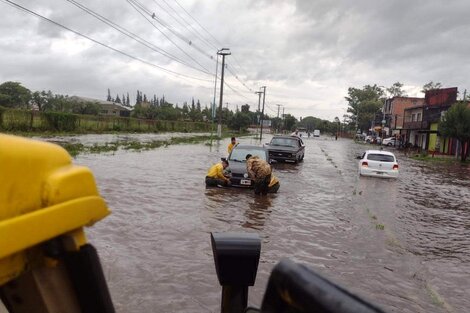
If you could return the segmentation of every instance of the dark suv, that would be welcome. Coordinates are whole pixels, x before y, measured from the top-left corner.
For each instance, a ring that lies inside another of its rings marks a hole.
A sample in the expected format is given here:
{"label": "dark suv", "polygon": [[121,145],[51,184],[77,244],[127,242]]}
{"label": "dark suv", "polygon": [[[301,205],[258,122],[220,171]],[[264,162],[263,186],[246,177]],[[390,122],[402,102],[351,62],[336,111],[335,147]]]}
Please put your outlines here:
{"label": "dark suv", "polygon": [[266,147],[269,153],[269,159],[279,161],[292,161],[296,163],[303,161],[305,150],[305,145],[300,137],[294,136],[274,136],[271,140],[269,144],[266,144]]}
{"label": "dark suv", "polygon": [[263,147],[252,145],[247,145],[237,144],[232,150],[228,158],[229,162],[229,167],[231,174],[231,185],[237,187],[253,187],[253,182],[248,175],[246,167],[246,155],[250,154],[253,156],[257,156],[264,160],[268,162],[269,161],[268,154],[267,150]]}

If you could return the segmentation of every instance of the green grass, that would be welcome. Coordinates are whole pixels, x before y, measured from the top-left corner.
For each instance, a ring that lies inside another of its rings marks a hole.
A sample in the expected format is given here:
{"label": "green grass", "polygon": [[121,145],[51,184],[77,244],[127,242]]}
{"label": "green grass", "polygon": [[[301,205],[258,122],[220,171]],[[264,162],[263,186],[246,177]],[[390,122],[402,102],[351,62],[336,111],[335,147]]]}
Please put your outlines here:
{"label": "green grass", "polygon": [[[207,146],[211,146],[212,144],[210,140],[216,141],[216,139],[208,135],[203,136],[179,137],[173,137],[168,140],[155,140],[147,142],[142,142],[134,140],[130,141],[114,142],[107,142],[103,144],[98,144],[96,143],[90,146],[86,146],[80,143],[76,143],[62,142],[58,143],[70,153],[73,158],[80,154],[96,154],[101,153],[114,152],[120,149],[138,152],[155,149],[161,147],[178,144],[195,144],[203,142]],[[232,136],[232,134],[227,133],[222,135],[222,138],[228,138]]]}

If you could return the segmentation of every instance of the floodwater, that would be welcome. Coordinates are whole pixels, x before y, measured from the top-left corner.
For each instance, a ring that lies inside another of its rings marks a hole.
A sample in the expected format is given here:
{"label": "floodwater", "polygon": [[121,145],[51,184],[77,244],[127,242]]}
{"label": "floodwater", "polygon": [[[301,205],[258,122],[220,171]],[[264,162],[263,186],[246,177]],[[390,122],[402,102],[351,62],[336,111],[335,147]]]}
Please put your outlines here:
{"label": "floodwater", "polygon": [[[144,152],[119,151],[112,154],[79,155],[74,163],[90,167],[94,172],[100,192],[114,213],[87,231],[89,239],[98,249],[117,312],[219,312],[221,289],[216,276],[210,242],[210,232],[257,232],[262,239],[262,249],[256,284],[250,288],[249,304],[260,306],[270,271],[280,259],[287,258],[306,265],[330,279],[391,312],[469,312],[470,301],[470,166],[429,164],[409,159],[397,152],[400,164],[400,177],[396,181],[358,177],[356,156],[370,146],[355,144],[351,140],[323,138],[306,139],[306,156],[302,164],[276,164],[274,170],[281,182],[280,192],[266,197],[255,196],[248,190],[218,188],[206,189],[203,183],[207,168],[226,154],[227,139],[218,146],[194,145],[175,145]],[[245,138],[242,143],[251,143],[253,139]]]}

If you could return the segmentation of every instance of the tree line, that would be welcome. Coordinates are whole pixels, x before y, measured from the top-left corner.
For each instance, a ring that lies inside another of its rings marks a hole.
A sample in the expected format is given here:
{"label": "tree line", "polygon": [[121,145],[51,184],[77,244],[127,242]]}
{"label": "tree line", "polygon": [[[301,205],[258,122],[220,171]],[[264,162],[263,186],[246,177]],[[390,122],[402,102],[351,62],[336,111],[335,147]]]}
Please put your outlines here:
{"label": "tree line", "polygon": [[[101,110],[100,103],[91,101],[86,101],[66,95],[55,94],[50,91],[32,91],[17,82],[8,81],[0,84],[0,107],[29,110],[33,109],[43,112],[55,112],[79,114],[98,115]],[[135,103],[131,104],[129,93],[113,96],[108,88],[106,100],[131,109],[131,116],[140,119],[178,121],[207,122],[213,119],[212,109],[206,105],[202,106],[200,100],[192,98],[189,102],[185,102],[181,105],[171,103],[166,100],[164,95],[159,99],[155,94],[151,98],[137,89]],[[217,109],[213,120],[217,121],[220,113],[223,121],[230,129],[244,131],[251,125],[258,125],[261,120],[271,120],[273,128],[278,131],[292,131],[296,128],[304,128],[308,130],[319,129],[323,132],[336,133],[339,126],[337,117],[333,122],[310,116],[297,120],[292,114],[286,114],[281,118],[270,118],[267,113],[263,115],[258,110],[252,111],[249,104],[245,104],[235,110],[231,110],[227,107],[223,107],[221,112]]]}

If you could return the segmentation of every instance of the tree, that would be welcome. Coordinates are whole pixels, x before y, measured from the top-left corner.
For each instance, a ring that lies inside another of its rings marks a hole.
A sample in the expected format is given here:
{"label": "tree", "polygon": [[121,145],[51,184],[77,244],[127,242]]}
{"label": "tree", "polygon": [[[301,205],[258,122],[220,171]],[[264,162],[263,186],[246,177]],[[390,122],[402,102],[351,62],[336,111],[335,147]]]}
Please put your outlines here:
{"label": "tree", "polygon": [[456,138],[460,142],[461,148],[461,160],[462,162],[466,160],[467,154],[465,150],[465,143],[467,143],[467,147],[470,146],[470,109],[467,103],[462,102],[453,105],[445,114],[439,124],[439,132],[446,137]]}
{"label": "tree", "polygon": [[130,102],[129,93],[127,93],[126,101],[126,105],[127,107],[131,107],[130,104]]}
{"label": "tree", "polygon": [[44,91],[41,92],[37,91],[32,94],[32,96],[31,101],[33,105],[35,105],[39,111],[44,111],[47,106],[48,100],[48,94]]}
{"label": "tree", "polygon": [[108,87],[108,90],[107,101],[111,102],[112,100],[110,93],[110,89]]}
{"label": "tree", "polygon": [[435,82],[431,81],[430,82],[424,85],[423,84],[423,89],[420,91],[423,93],[427,93],[425,92],[429,90],[433,90],[440,89],[442,86],[443,85],[439,82],[433,83]]}
{"label": "tree", "polygon": [[250,116],[246,113],[240,112],[240,111],[236,113],[229,119],[228,124],[228,126],[232,129],[241,131],[246,130],[246,128],[250,125],[251,121]]}
{"label": "tree", "polygon": [[241,106],[241,112],[245,113],[249,113],[250,112],[250,108],[249,104],[245,104]]}
{"label": "tree", "polygon": [[348,103],[348,107],[347,112],[350,113],[349,117],[352,123],[356,124],[358,130],[368,130],[374,117],[376,112],[383,106],[383,101],[381,98],[383,95],[383,90],[375,84],[373,86],[369,85],[364,86],[363,89],[354,88],[352,87],[348,88],[348,97],[345,97]]}
{"label": "tree", "polygon": [[115,103],[119,103],[120,105],[121,101],[121,98],[120,100],[119,95],[116,95],[116,97],[114,101]]}
{"label": "tree", "polygon": [[99,112],[101,107],[98,103],[90,101],[74,101],[69,99],[68,101],[70,104],[72,113],[80,114],[97,115],[98,115]]}
{"label": "tree", "polygon": [[10,107],[11,108],[28,108],[31,97],[31,91],[20,84],[22,83],[9,81],[0,85],[0,106]]}
{"label": "tree", "polygon": [[400,97],[407,96],[405,91],[402,90],[403,84],[399,82],[395,82],[391,87],[386,89],[390,95],[390,97]]}
{"label": "tree", "polygon": [[290,114],[285,114],[284,117],[284,129],[289,130],[289,131],[294,130],[295,126],[297,122],[297,119],[293,116]]}

